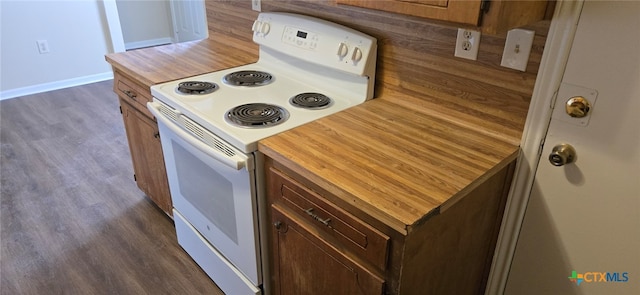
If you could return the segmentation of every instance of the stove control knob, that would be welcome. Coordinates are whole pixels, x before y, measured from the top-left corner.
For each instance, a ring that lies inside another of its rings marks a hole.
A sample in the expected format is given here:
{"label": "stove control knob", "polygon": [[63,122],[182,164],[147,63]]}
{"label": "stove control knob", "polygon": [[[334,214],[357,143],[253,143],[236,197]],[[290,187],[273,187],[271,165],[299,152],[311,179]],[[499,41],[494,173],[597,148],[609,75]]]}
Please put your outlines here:
{"label": "stove control knob", "polygon": [[263,22],[261,26],[260,31],[263,35],[267,35],[269,33],[270,29],[270,24],[266,22]]}
{"label": "stove control knob", "polygon": [[345,43],[341,42],[338,48],[337,54],[340,59],[344,58],[347,55],[348,51],[348,47]]}
{"label": "stove control knob", "polygon": [[252,31],[254,32],[258,32],[258,29],[262,23],[261,21],[257,20],[255,20],[252,27]]}
{"label": "stove control knob", "polygon": [[357,47],[355,47],[353,51],[351,59],[355,63],[359,62],[362,58],[362,54],[363,56],[361,49]]}

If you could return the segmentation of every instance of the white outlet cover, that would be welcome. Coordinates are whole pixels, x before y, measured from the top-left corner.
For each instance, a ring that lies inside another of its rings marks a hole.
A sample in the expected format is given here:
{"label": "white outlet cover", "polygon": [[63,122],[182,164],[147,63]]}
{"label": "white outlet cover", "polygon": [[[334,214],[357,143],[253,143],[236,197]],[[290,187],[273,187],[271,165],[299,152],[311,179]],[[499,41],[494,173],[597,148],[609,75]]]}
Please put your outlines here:
{"label": "white outlet cover", "polygon": [[261,10],[261,0],[251,0],[252,6],[252,10],[260,12]]}
{"label": "white outlet cover", "polygon": [[45,54],[50,52],[49,46],[47,40],[38,40],[36,41],[38,48],[38,50],[40,54]]}
{"label": "white outlet cover", "polygon": [[519,29],[513,29],[508,31],[504,49],[501,62],[501,66],[522,71],[526,71],[528,61],[532,46],[535,33],[534,31]]}
{"label": "white outlet cover", "polygon": [[[477,31],[466,29],[459,28],[457,34],[456,45],[455,49],[454,56],[467,59],[473,60],[477,60],[478,51],[480,40],[481,32]],[[466,50],[465,47],[470,47]]]}

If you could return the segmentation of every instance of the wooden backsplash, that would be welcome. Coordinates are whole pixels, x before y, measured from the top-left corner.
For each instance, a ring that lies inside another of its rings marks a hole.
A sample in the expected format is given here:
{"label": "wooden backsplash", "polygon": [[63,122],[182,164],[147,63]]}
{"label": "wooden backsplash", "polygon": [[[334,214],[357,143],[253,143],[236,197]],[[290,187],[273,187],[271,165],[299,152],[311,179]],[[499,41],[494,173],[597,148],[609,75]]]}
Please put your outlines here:
{"label": "wooden backsplash", "polygon": [[[356,29],[378,39],[378,52],[375,97],[388,97],[399,93],[429,100],[436,98],[444,103],[474,111],[476,117],[491,116],[498,118],[517,130],[522,130],[526,116],[550,22],[543,21],[524,28],[537,31],[526,72],[522,72],[501,67],[500,63],[506,35],[482,35],[477,61],[464,60],[453,56],[458,26],[452,24],[414,17],[336,4],[331,0],[281,1],[262,0],[262,12],[277,11],[298,13],[318,17]],[[207,0],[206,5],[210,37],[233,44],[240,50],[257,53],[257,47],[251,40],[252,36],[251,27],[259,12],[251,11],[251,0]]]}

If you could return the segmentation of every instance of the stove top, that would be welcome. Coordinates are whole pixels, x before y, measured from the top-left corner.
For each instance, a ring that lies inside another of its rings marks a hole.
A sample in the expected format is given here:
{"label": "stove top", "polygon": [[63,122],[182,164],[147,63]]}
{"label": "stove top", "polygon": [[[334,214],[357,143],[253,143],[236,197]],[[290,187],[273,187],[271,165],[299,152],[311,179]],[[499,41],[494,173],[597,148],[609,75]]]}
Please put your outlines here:
{"label": "stove top", "polygon": [[[258,64],[251,64],[234,68],[152,86],[151,89],[154,99],[163,103],[174,109],[178,115],[183,114],[239,149],[244,152],[251,152],[257,149],[257,141],[267,137],[320,118],[358,104],[365,100],[361,97],[350,97],[341,92],[331,88],[321,89],[315,86],[302,83],[276,71],[270,71],[273,80],[267,85],[246,87],[229,85],[221,81],[229,73],[248,70],[268,72]],[[218,88],[211,93],[195,95],[191,94],[185,94],[175,91],[180,83],[195,80],[217,84]],[[297,107],[291,104],[290,100],[301,95],[304,103],[323,103],[325,97],[339,97],[343,99],[334,99],[322,107],[310,108]],[[249,120],[249,123],[242,123],[237,119],[230,118],[228,113],[237,113],[244,118],[253,115],[265,119],[270,122],[265,123]],[[267,105],[272,107],[262,112],[259,107]],[[278,118],[270,118],[277,112],[283,114]]]}
{"label": "stove top", "polygon": [[261,13],[253,26],[253,40],[260,45],[259,62],[152,86],[151,90],[155,103],[163,103],[175,118],[184,115],[241,151],[247,153],[257,150],[257,142],[262,139],[351,107],[372,98],[375,72],[376,40],[357,31],[311,17],[281,13]]}

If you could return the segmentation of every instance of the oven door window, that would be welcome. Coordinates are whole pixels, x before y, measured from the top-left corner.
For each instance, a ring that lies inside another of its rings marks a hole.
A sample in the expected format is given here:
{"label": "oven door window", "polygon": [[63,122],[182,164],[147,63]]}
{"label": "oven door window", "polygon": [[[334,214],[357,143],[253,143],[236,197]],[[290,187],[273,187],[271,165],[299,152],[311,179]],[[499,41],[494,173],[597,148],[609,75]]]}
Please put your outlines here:
{"label": "oven door window", "polygon": [[234,201],[233,196],[233,183],[190,153],[180,145],[172,142],[174,156],[176,163],[180,194],[198,211],[209,220],[230,239],[237,244],[238,240]]}

